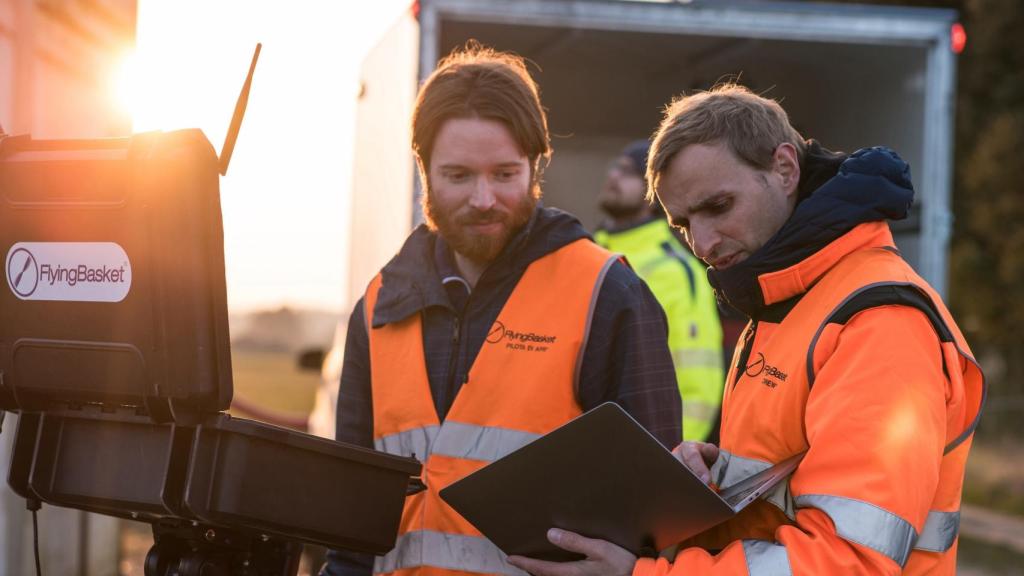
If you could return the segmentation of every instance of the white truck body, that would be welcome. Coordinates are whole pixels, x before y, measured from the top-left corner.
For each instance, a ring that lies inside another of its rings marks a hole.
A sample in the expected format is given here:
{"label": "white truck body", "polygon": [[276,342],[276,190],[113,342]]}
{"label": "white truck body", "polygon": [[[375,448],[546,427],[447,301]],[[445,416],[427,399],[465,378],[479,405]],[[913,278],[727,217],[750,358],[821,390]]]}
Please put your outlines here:
{"label": "white truck body", "polygon": [[665,104],[680,93],[709,88],[721,80],[739,76],[741,83],[782,102],[796,128],[829,148],[850,151],[872,145],[889,145],[910,162],[917,194],[911,218],[893,225],[898,245],[909,261],[941,293],[946,292],[946,257],[951,228],[950,201],[956,60],[949,35],[958,14],[952,10],[808,3],[707,1],[688,3],[615,0],[422,0],[386,34],[364,63],[357,127],[349,282],[350,305],[361,296],[369,280],[396,251],[421,216],[418,203],[420,191],[411,154],[409,121],[416,89],[443,56],[470,39],[528,57],[548,113],[555,151],[543,185],[546,204],[574,212],[591,230],[600,219],[595,200],[608,164],[629,141],[652,134]]}

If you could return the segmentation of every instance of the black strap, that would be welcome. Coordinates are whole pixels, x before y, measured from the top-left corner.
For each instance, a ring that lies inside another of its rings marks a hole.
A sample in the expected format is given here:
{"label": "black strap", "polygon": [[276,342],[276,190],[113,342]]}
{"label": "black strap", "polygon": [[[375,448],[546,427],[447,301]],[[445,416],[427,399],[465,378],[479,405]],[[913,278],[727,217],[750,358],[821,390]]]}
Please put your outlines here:
{"label": "black strap", "polygon": [[827,319],[826,323],[845,324],[852,316],[866,309],[889,305],[898,305],[916,308],[924,313],[932,324],[942,342],[954,342],[954,337],[939,313],[931,299],[918,288],[912,285],[899,284],[895,285],[881,285],[870,288],[858,294],[839,308]]}
{"label": "black strap", "polygon": [[[907,283],[885,283],[870,286],[852,295],[835,310],[820,326],[809,347],[806,360],[809,390],[814,385],[815,375],[813,368],[813,355],[819,338],[827,324],[844,324],[857,313],[872,308],[889,305],[908,306],[922,311],[931,323],[940,341],[946,343],[956,343],[952,333],[945,321],[939,313],[932,299],[917,286]],[[988,388],[983,383],[981,405],[972,423],[955,439],[944,448],[945,455],[958,446],[972,434],[978,425]],[[949,368],[943,359],[943,369],[949,379]],[[975,363],[972,358],[968,358],[970,362]]]}
{"label": "black strap", "polygon": [[911,284],[887,283],[870,286],[852,295],[832,312],[821,325],[811,342],[807,354],[806,365],[809,388],[813,387],[816,375],[813,368],[813,357],[818,340],[827,324],[837,324],[844,325],[856,314],[868,309],[890,305],[908,306],[920,310],[929,319],[941,342],[955,342],[952,333],[939,313],[931,299],[917,287]]}

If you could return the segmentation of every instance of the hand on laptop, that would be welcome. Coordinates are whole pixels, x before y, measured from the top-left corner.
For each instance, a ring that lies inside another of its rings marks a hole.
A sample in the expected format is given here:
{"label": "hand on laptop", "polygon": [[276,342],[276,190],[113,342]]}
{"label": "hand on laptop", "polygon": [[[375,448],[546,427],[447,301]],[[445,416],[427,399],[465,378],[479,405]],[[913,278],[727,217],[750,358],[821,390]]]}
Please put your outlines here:
{"label": "hand on laptop", "polygon": [[512,556],[508,558],[509,563],[535,576],[631,576],[637,558],[632,553],[614,544],[603,540],[587,538],[569,531],[553,528],[548,531],[548,539],[552,544],[569,551],[585,555],[587,559],[571,562],[554,562],[538,560],[519,556]]}
{"label": "hand on laptop", "polygon": [[710,484],[711,477],[710,468],[718,458],[719,453],[719,449],[716,445],[702,442],[690,442],[686,441],[678,445],[672,452],[674,456],[691,470],[700,480],[706,484]]}

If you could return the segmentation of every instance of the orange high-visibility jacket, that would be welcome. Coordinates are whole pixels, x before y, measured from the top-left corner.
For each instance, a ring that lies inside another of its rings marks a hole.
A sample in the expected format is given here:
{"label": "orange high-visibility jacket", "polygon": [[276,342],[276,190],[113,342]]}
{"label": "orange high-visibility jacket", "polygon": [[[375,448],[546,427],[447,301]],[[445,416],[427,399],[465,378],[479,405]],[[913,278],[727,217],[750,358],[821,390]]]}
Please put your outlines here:
{"label": "orange high-visibility jacket", "polygon": [[961,492],[965,463],[984,397],[984,379],[963,337],[938,295],[899,256],[886,222],[862,223],[797,265],[758,277],[766,305],[800,298],[780,322],[751,322],[743,336],[750,352],[743,367],[732,366],[724,396],[720,456],[712,469],[712,483],[725,488],[790,456],[806,451],[806,456],[788,482],[729,521],[685,544],[673,561],[640,559],[633,576],[729,574],[771,575],[954,574]]}
{"label": "orange high-visibility jacket", "polygon": [[530,263],[501,311],[443,423],[439,421],[431,396],[423,350],[421,317],[417,314],[397,323],[369,330],[381,279],[379,275],[370,285],[365,298],[370,348],[375,448],[394,454],[417,457],[424,464],[422,478],[428,490],[407,498],[395,549],[375,561],[374,574],[427,575],[466,573],[526,574],[508,564],[505,555],[437,495],[440,489],[550,431],[583,412],[576,398],[577,374],[589,334],[590,319],[603,277],[617,257],[583,238]]}

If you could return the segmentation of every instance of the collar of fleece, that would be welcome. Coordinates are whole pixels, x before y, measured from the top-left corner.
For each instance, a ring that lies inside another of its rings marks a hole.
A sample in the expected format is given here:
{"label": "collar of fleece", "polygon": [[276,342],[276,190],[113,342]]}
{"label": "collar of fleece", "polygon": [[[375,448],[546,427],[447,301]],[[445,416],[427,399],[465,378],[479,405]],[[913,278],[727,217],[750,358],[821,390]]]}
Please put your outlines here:
{"label": "collar of fleece", "polygon": [[758,278],[764,274],[788,268],[806,259],[858,225],[866,222],[905,219],[914,197],[909,165],[889,148],[877,147],[862,149],[848,156],[828,151],[815,142],[810,140],[804,163],[799,192],[800,199],[790,218],[758,251],[742,262],[724,270],[709,269],[708,277],[719,299],[755,319],[766,305]]}

